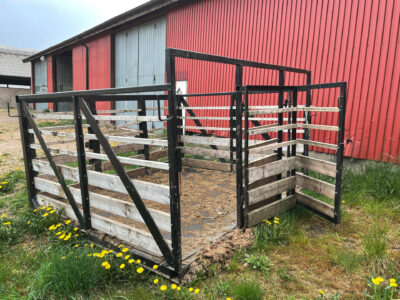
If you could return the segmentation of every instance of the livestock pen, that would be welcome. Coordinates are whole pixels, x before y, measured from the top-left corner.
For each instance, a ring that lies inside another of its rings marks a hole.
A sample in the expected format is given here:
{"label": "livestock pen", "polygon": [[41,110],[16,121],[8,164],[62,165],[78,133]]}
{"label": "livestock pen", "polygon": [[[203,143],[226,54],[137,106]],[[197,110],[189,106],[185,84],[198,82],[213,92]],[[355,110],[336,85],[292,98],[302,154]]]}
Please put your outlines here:
{"label": "livestock pen", "polygon": [[[174,49],[166,49],[167,84],[159,85],[27,95],[17,97],[29,202],[33,209],[46,204],[63,211],[65,216],[76,221],[89,237],[112,248],[121,242],[130,246],[133,255],[142,259],[145,266],[151,267],[156,262],[160,267],[157,271],[171,278],[181,278],[190,266],[191,259],[199,250],[233,229],[253,226],[293,207],[300,203],[336,223],[340,223],[340,213],[346,91],[346,83],[310,84],[311,71]],[[229,64],[235,69],[235,84],[231,91],[176,94],[175,62],[176,58],[213,63]],[[243,85],[243,68],[250,70],[265,69],[279,74],[279,85]],[[44,102],[71,102],[73,113],[48,113],[32,111],[28,104]],[[96,101],[132,101],[138,104],[135,109],[96,111]],[[208,97],[227,97],[227,106],[190,106],[190,99],[195,97],[199,101]],[[310,130],[333,132],[338,143],[332,144],[312,141]],[[309,150],[328,149],[336,156],[334,162],[313,158]],[[294,73],[304,77],[305,85],[295,86],[285,85],[285,73]],[[318,105],[318,91],[329,88],[332,106],[322,107]],[[39,127],[37,122],[42,120],[70,120],[71,124],[43,127]],[[323,114],[327,115],[337,126],[313,123]],[[208,120],[220,120],[224,125],[209,128],[203,124]],[[265,97],[265,105],[251,105],[256,97]]]}

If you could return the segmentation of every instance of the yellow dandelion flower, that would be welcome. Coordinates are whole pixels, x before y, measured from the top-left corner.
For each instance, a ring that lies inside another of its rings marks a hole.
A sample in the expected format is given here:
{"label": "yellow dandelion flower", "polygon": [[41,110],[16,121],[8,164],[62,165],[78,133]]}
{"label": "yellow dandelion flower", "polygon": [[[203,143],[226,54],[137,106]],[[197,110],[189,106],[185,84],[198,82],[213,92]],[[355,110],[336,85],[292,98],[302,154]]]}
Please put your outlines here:
{"label": "yellow dandelion flower", "polygon": [[58,238],[60,239],[64,239],[65,238],[65,234],[63,234]]}
{"label": "yellow dandelion flower", "polygon": [[44,206],[41,207],[42,211],[43,210],[47,208]]}
{"label": "yellow dandelion flower", "polygon": [[136,270],[137,272],[137,273],[141,274],[144,270],[144,268],[140,267]]}
{"label": "yellow dandelion flower", "polygon": [[398,287],[397,283],[393,282],[392,283],[391,281],[390,286],[394,287]]}
{"label": "yellow dandelion flower", "polygon": [[50,207],[48,207],[47,210],[48,211],[52,210],[52,208]]}
{"label": "yellow dandelion flower", "polygon": [[42,215],[44,216],[45,217],[46,217],[50,214],[46,213]]}
{"label": "yellow dandelion flower", "polygon": [[94,246],[93,242],[92,244],[91,242],[90,247],[93,248]]}
{"label": "yellow dandelion flower", "polygon": [[62,260],[65,260],[66,258],[66,256],[61,257]]}
{"label": "yellow dandelion flower", "polygon": [[48,213],[52,214],[55,213],[55,210],[52,210]]}
{"label": "yellow dandelion flower", "polygon": [[172,284],[171,287],[171,289],[175,290],[177,287],[177,285],[176,284]]}
{"label": "yellow dandelion flower", "polygon": [[153,265],[153,269],[155,270],[158,269],[158,265]]}
{"label": "yellow dandelion flower", "polygon": [[200,292],[200,291],[201,290],[197,289],[193,292],[196,294]]}
{"label": "yellow dandelion flower", "polygon": [[31,222],[29,219],[27,223],[29,226]]}
{"label": "yellow dandelion flower", "polygon": [[125,264],[121,264],[120,266],[120,270],[121,269],[125,268]]}
{"label": "yellow dandelion flower", "polygon": [[77,237],[80,235],[78,234],[73,235],[76,237]]}
{"label": "yellow dandelion flower", "polygon": [[79,245],[80,244],[75,244],[74,246],[76,249]]}
{"label": "yellow dandelion flower", "polygon": [[124,253],[130,250],[127,248],[123,248],[122,251]]}
{"label": "yellow dandelion flower", "polygon": [[110,269],[111,265],[109,264],[105,266],[105,269]]}
{"label": "yellow dandelion flower", "polygon": [[389,280],[390,283],[395,283],[396,281],[396,279],[392,278],[390,279]]}
{"label": "yellow dandelion flower", "polygon": [[167,290],[167,286],[165,285],[161,285],[160,290],[162,291],[166,291]]}
{"label": "yellow dandelion flower", "polygon": [[74,227],[73,230],[76,231],[78,230],[78,227]]}
{"label": "yellow dandelion flower", "polygon": [[113,253],[114,251],[113,250],[109,250],[108,253]]}
{"label": "yellow dandelion flower", "polygon": [[62,226],[61,225],[63,224],[59,223],[55,226],[58,228]]}
{"label": "yellow dandelion flower", "polygon": [[121,243],[118,247],[118,248],[122,248],[123,246]]}
{"label": "yellow dandelion flower", "polygon": [[156,284],[159,282],[159,279],[154,279],[153,283]]}
{"label": "yellow dandelion flower", "polygon": [[381,281],[379,280],[377,279],[379,278],[374,278],[376,279],[372,278],[372,281],[374,285],[379,285]]}
{"label": "yellow dandelion flower", "polygon": [[89,257],[91,257],[93,255],[90,253],[86,255]]}
{"label": "yellow dandelion flower", "polygon": [[179,292],[181,289],[181,287],[178,286],[177,289]]}
{"label": "yellow dandelion flower", "polygon": [[325,295],[323,291],[321,290],[319,290],[319,292],[321,295]]}
{"label": "yellow dandelion flower", "polygon": [[130,264],[134,263],[134,259],[131,259],[127,262]]}
{"label": "yellow dandelion flower", "polygon": [[104,267],[109,264],[107,261],[105,261],[100,265]]}
{"label": "yellow dandelion flower", "polygon": [[275,225],[276,224],[279,224],[279,221],[278,220],[274,220]]}
{"label": "yellow dandelion flower", "polygon": [[136,263],[139,264],[141,263],[141,260],[139,259],[137,259]]}
{"label": "yellow dandelion flower", "polygon": [[122,257],[124,255],[120,252],[116,254],[116,257]]}
{"label": "yellow dandelion flower", "polygon": [[84,247],[87,247],[89,245],[86,243],[85,242]]}
{"label": "yellow dandelion flower", "polygon": [[193,289],[191,286],[188,290],[189,290],[190,293],[191,291],[192,293]]}
{"label": "yellow dandelion flower", "polygon": [[58,235],[62,234],[62,232],[57,232],[56,235]]}
{"label": "yellow dandelion flower", "polygon": [[3,218],[7,217],[7,214],[3,214],[2,213],[1,218]]}
{"label": "yellow dandelion flower", "polygon": [[232,298],[228,297],[227,296],[226,300],[232,300]]}
{"label": "yellow dandelion flower", "polygon": [[375,278],[381,282],[383,282],[385,280],[381,277],[380,277]]}
{"label": "yellow dandelion flower", "polygon": [[3,224],[4,226],[11,225],[11,224],[10,220],[9,222],[4,222]]}
{"label": "yellow dandelion flower", "polygon": [[72,223],[71,222],[71,220],[67,220],[63,223],[68,224]]}
{"label": "yellow dandelion flower", "polygon": [[125,260],[128,260],[130,257],[130,255],[126,255],[125,258]]}
{"label": "yellow dandelion flower", "polygon": [[34,209],[33,212],[37,212],[37,209]]}
{"label": "yellow dandelion flower", "polygon": [[279,221],[280,219],[278,217],[274,217],[274,219]]}

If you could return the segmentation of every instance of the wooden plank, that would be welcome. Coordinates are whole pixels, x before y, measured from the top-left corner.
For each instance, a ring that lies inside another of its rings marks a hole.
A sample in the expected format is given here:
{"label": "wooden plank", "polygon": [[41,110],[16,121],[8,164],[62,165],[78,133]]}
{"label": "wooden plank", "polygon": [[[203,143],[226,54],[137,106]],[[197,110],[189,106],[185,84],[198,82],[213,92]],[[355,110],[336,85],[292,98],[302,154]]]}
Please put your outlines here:
{"label": "wooden plank", "polygon": [[338,126],[334,126],[320,125],[313,124],[297,123],[297,128],[302,128],[313,129],[322,130],[335,131],[339,131],[339,127]]}
{"label": "wooden plank", "polygon": [[[91,214],[92,227],[99,231],[127,242],[141,249],[140,250],[149,252],[153,255],[162,256],[162,255],[157,245],[151,235],[147,232],[130,226],[101,216],[94,213]],[[37,194],[39,205],[50,205],[59,210],[63,209],[64,216],[75,221],[76,219],[71,207],[67,204],[43,194]],[[166,240],[167,243],[170,247],[170,241]]]}
{"label": "wooden plank", "polygon": [[258,224],[263,222],[265,219],[269,219],[283,212],[290,210],[296,206],[296,199],[293,194],[289,196],[284,198],[254,210],[248,213],[248,226],[254,226]]}
{"label": "wooden plank", "polygon": [[333,177],[336,177],[336,163],[326,161],[306,156],[301,155],[297,155],[297,165],[298,167],[313,171],[322,174]]}
{"label": "wooden plank", "polygon": [[[210,127],[188,126],[178,126],[178,128],[182,128],[187,130],[190,129],[195,129],[199,130],[203,129],[203,130],[220,131],[230,131],[230,128],[216,127]],[[233,130],[235,131],[236,129],[234,128]]]}
{"label": "wooden plank", "polygon": [[250,116],[258,115],[271,114],[283,113],[292,112],[305,112],[303,111],[312,112],[338,112],[341,110],[337,107],[315,107],[311,106],[309,107],[301,107],[279,108],[260,109],[254,110],[250,110],[249,113]]}
{"label": "wooden plank", "polygon": [[[202,148],[184,147],[182,149],[182,153],[187,154],[203,156],[215,158],[220,158],[229,159],[230,157],[230,152],[225,150],[218,150]],[[236,156],[234,153],[234,157]]]}
{"label": "wooden plank", "polygon": [[285,147],[289,146],[294,145],[296,144],[298,140],[290,140],[292,141],[288,141],[280,143],[276,143],[260,147],[255,149],[251,149],[250,152],[251,153],[267,153],[276,149]]}
{"label": "wooden plank", "polygon": [[296,177],[292,176],[287,178],[279,180],[263,186],[253,189],[248,192],[249,196],[249,205],[252,205],[256,203],[265,199],[270,198],[274,196],[282,193],[288,190],[294,189],[296,185]]}
{"label": "wooden plank", "polygon": [[277,139],[269,139],[271,140],[261,141],[261,142],[250,145],[248,147],[249,150],[261,147],[262,146],[268,145],[272,144],[277,143]]}
{"label": "wooden plank", "polygon": [[295,157],[291,157],[286,159],[284,159],[277,161],[272,162],[259,167],[255,167],[249,168],[249,184],[265,178],[284,173],[297,167],[297,160],[296,155]]}
{"label": "wooden plank", "polygon": [[[205,136],[187,135],[183,135],[185,136],[180,136],[180,142],[191,144],[206,145],[208,146],[213,145],[218,146],[229,147],[230,145],[230,139],[228,138],[224,138],[212,136],[204,137]],[[265,141],[253,140],[249,140],[249,145],[256,145],[263,142]],[[233,143],[233,145],[236,146],[236,141],[234,138]],[[244,146],[244,139],[243,141],[242,140]]]}
{"label": "wooden plank", "polygon": [[[168,186],[136,180],[132,180],[132,181],[140,196],[144,199],[151,200],[163,204],[170,205],[170,195]],[[117,192],[128,194],[119,177],[115,175],[101,173],[94,171],[88,171],[88,181],[90,185]],[[70,180],[75,182],[79,182],[79,170],[75,168],[57,165],[66,180]],[[55,176],[48,162],[35,159],[33,161],[33,169],[38,172],[49,175]]]}
{"label": "wooden plank", "polygon": [[270,126],[266,127],[260,126],[262,128],[256,127],[252,127],[254,128],[249,129],[249,135],[253,135],[265,133],[270,132],[276,132],[276,131],[292,129],[297,128],[297,125],[295,124],[286,124],[288,125],[274,126]]}
{"label": "wooden plank", "polygon": [[331,199],[335,199],[335,185],[317,179],[298,173],[296,175],[296,184],[299,186],[310,190],[325,196]]}
{"label": "wooden plank", "polygon": [[[211,161],[195,159],[187,158],[183,158],[182,161],[183,165],[186,166],[194,168],[201,168],[205,169],[216,170],[226,172],[230,172],[230,164],[228,163],[215,162]],[[234,169],[235,171],[235,167],[234,165]]]}
{"label": "wooden plank", "polygon": [[[163,122],[165,121],[160,121],[157,116],[140,116],[118,115],[93,115],[94,119],[100,121],[120,121],[143,122],[147,122],[145,121],[154,122]],[[34,113],[33,118],[37,119],[56,120],[73,120],[74,116],[73,115],[65,114],[65,113],[61,115],[57,114],[51,114],[53,113],[49,114],[35,114]],[[85,119],[84,115],[81,119]]]}
{"label": "wooden plank", "polygon": [[[118,142],[137,144],[144,145],[161,146],[168,147],[168,141],[159,139],[140,138],[127,136],[119,136],[105,135],[106,139],[111,141]],[[69,132],[64,132],[44,130],[40,130],[41,135],[50,136],[66,137],[75,138],[75,133]],[[97,140],[97,137],[93,134],[84,134],[84,138],[88,140]],[[27,130],[31,133],[33,133],[32,129]]]}
{"label": "wooden plank", "polygon": [[338,146],[334,144],[330,144],[319,142],[307,140],[301,139],[296,139],[297,143],[313,146],[315,146],[329,149],[333,150],[337,150]]}
{"label": "wooden plank", "polygon": [[334,219],[334,208],[333,206],[322,201],[314,198],[303,193],[296,191],[295,195],[298,202],[303,204],[330,217]]}
{"label": "wooden plank", "polygon": [[[169,170],[169,165],[166,163],[140,159],[126,157],[118,156],[117,157],[121,163],[132,165],[155,168],[163,170]],[[48,148],[51,154],[61,154],[70,155],[76,157],[78,152],[68,150],[53,148]],[[101,154],[92,152],[86,152],[85,154],[87,158],[105,160],[109,161],[109,157],[105,154]],[[31,144],[30,146],[32,149],[41,150],[41,146],[37,144]]]}
{"label": "wooden plank", "polygon": [[[138,222],[145,224],[134,204],[129,202],[92,192],[89,192],[90,206],[110,213],[119,216]],[[34,179],[36,189],[60,197],[65,198],[65,195],[60,185],[56,182],[45,179],[36,176]],[[171,223],[170,214],[152,208],[148,208],[149,211],[158,227],[163,230],[169,232],[171,231]],[[71,192],[77,203],[82,204],[81,193],[79,188],[70,187]]]}
{"label": "wooden plank", "polygon": [[248,167],[250,168],[254,167],[258,167],[272,162],[277,160],[277,154],[275,153],[268,155],[258,159],[254,160],[250,162],[249,163]]}

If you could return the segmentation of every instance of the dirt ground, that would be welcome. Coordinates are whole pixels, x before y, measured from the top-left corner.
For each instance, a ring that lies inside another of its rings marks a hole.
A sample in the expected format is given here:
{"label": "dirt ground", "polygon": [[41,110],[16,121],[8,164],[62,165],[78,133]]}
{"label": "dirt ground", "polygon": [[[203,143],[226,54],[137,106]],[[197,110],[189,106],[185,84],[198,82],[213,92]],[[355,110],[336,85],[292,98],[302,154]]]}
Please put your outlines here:
{"label": "dirt ground", "polygon": [[[18,167],[23,167],[23,157],[21,144],[20,139],[20,135],[18,118],[12,118],[8,117],[6,109],[0,109],[0,173],[5,173],[10,171]],[[12,115],[17,115],[16,110],[12,110]]]}

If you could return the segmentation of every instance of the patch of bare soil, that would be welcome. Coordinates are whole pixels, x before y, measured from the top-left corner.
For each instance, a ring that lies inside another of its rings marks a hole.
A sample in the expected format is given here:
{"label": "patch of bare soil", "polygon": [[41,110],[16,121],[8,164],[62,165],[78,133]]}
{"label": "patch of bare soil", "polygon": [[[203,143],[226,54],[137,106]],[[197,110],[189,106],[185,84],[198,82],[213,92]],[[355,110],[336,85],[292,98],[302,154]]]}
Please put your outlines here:
{"label": "patch of bare soil", "polygon": [[[23,157],[21,144],[20,139],[19,123],[18,118],[12,118],[8,117],[6,109],[0,109],[0,173],[6,173],[11,171],[18,167],[23,167]],[[13,116],[17,114],[16,111],[12,111]]]}

